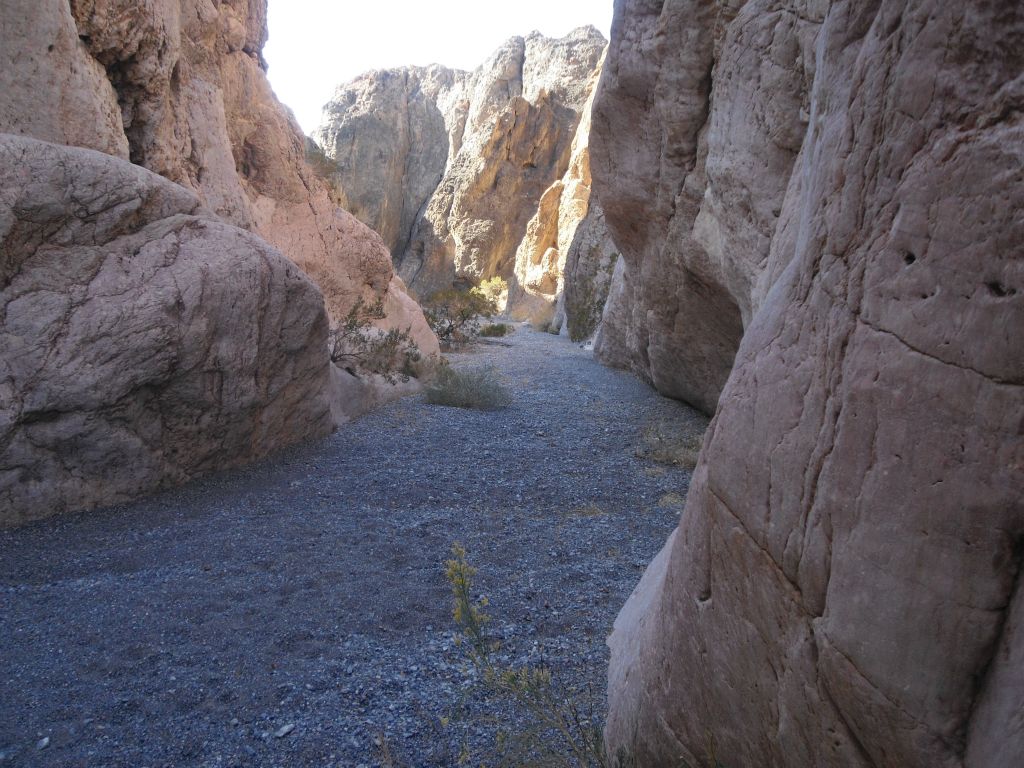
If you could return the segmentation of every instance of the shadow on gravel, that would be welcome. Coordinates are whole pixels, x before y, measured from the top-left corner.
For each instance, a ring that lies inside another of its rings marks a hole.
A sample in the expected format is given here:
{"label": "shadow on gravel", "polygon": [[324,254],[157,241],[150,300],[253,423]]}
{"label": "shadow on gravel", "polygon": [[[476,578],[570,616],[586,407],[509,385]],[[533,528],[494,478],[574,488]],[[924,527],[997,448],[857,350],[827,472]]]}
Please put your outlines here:
{"label": "shadow on gravel", "polygon": [[[604,641],[618,609],[677,521],[689,482],[689,470],[636,455],[646,425],[655,422],[698,434],[707,424],[701,415],[658,395],[633,376],[605,368],[568,340],[522,328],[506,340],[450,356],[453,367],[492,365],[511,392],[511,405],[491,412],[429,406],[420,396],[392,403],[318,442],[287,450],[255,466],[216,475],[123,507],[46,521],[0,535],[0,766],[376,766],[391,762],[415,766],[450,765],[463,751],[486,756],[500,728],[518,723],[507,704],[479,694],[457,645],[443,566],[454,540],[462,542],[479,571],[475,588],[488,597],[496,618],[489,630],[510,663],[540,658],[568,684],[603,690],[607,651]],[[471,702],[472,718],[450,718],[459,703]]]}

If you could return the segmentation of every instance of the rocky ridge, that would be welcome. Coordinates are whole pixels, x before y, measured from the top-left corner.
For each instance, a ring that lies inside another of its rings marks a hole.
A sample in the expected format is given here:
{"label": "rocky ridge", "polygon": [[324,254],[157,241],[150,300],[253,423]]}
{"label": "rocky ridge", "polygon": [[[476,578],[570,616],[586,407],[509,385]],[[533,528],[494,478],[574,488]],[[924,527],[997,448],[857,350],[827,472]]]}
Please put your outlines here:
{"label": "rocky ridge", "polygon": [[[520,260],[539,248],[542,259],[547,249],[549,223],[530,224],[540,211],[556,211],[561,192],[553,188],[565,174],[587,162],[579,157],[571,162],[574,141],[596,79],[606,42],[597,30],[585,26],[558,40],[535,34],[510,39],[472,74],[436,66],[371,72],[340,88],[324,111],[324,122],[313,136],[338,167],[334,177],[345,205],[366,223],[383,234],[402,275],[412,289],[423,296],[462,280],[470,282],[497,276],[514,281],[528,269]],[[539,278],[540,291],[525,287],[512,295],[525,296],[536,292],[548,306],[556,303],[549,280]],[[587,185],[576,183],[571,194],[579,221],[586,216]],[[516,257],[524,238],[535,244]]]}
{"label": "rocky ridge", "polygon": [[1023,11],[1017,3],[868,2],[628,2],[618,4],[606,74],[597,95],[592,140],[594,183],[621,255],[598,346],[601,355],[649,376],[660,390],[716,411],[679,525],[620,614],[610,641],[608,747],[645,765],[706,764],[711,753],[721,765],[997,768],[1024,754],[1019,661],[1024,653],[1022,570],[1024,499],[1024,373],[1016,329],[1024,327],[1024,286],[1018,244],[1024,237]]}

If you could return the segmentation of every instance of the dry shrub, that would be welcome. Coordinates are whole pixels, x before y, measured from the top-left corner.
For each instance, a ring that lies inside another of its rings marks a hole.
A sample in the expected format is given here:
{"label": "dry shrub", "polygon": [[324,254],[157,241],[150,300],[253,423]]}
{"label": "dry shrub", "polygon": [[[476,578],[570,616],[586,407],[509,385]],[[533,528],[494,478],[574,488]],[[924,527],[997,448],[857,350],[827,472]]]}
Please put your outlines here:
{"label": "dry shrub", "polygon": [[428,403],[447,406],[484,410],[496,410],[510,405],[512,400],[510,393],[499,381],[493,369],[489,368],[480,368],[462,371],[445,366],[439,370],[434,379],[426,388],[426,398]]}
{"label": "dry shrub", "polygon": [[636,456],[664,464],[684,467],[691,470],[695,468],[703,441],[703,434],[690,432],[681,432],[662,421],[649,425],[643,432],[641,445],[635,451]]}

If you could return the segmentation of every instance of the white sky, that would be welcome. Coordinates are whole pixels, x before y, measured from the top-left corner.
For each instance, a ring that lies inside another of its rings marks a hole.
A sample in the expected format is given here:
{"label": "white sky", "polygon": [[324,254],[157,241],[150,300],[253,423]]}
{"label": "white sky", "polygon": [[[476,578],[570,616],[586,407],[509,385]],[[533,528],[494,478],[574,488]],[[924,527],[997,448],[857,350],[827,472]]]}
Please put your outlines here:
{"label": "white sky", "polygon": [[614,0],[415,0],[269,0],[269,40],[264,52],[269,65],[269,78],[278,98],[293,109],[303,129],[309,134],[319,124],[322,106],[332,97],[335,87],[370,69],[436,63],[467,70],[480,65],[505,39],[537,30],[550,37],[560,37],[579,25],[592,24],[608,38]]}

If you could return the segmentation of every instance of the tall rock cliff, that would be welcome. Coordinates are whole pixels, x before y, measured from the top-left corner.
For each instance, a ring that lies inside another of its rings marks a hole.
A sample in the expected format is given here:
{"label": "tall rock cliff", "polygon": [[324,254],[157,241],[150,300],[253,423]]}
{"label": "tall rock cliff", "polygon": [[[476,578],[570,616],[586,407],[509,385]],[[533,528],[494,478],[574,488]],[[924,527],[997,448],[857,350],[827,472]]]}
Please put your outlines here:
{"label": "tall rock cliff", "polygon": [[414,302],[409,301],[379,238],[331,201],[327,189],[305,162],[305,139],[291,114],[275,98],[265,75],[261,51],[267,36],[265,0],[152,0],[142,3],[131,0],[44,0],[40,3],[8,0],[4,21],[4,92],[0,97],[0,130],[95,149],[125,157],[197,193],[206,206],[229,223],[257,233],[302,268],[323,291],[329,313],[335,320],[344,316],[359,297],[369,302],[383,296],[392,311],[384,325],[410,328],[428,355],[438,348]]}
{"label": "tall rock cliff", "polygon": [[563,177],[555,182],[545,191],[516,252],[514,278],[511,282],[508,303],[513,316],[541,324],[550,317],[548,329],[553,332],[566,332],[574,341],[589,338],[597,328],[608,293],[617,253],[606,226],[600,202],[592,195],[589,142],[593,97],[593,89],[573,141],[569,165]]}
{"label": "tall rock cliff", "polygon": [[578,29],[561,39],[550,39],[537,34],[511,39],[472,74],[436,66],[372,72],[340,88],[324,113],[324,123],[313,136],[338,166],[336,179],[347,208],[383,234],[407,283],[422,296],[459,281],[501,276],[512,281],[516,272],[516,253],[546,191],[568,171],[573,141],[590,94],[606,42],[598,31],[590,27]]}
{"label": "tall rock cliff", "polygon": [[273,98],[259,53],[266,37],[265,0],[39,0],[4,0],[0,23],[0,128],[5,165],[0,173],[0,331],[4,350],[0,381],[0,523],[116,501],[212,468],[248,460],[289,442],[326,433],[334,421],[352,416],[352,405],[376,399],[331,366],[327,352],[328,323],[343,318],[358,301],[383,301],[382,327],[408,328],[426,357],[438,351],[436,340],[396,274],[381,238],[331,202],[329,192],[304,160],[306,142],[292,116]]}
{"label": "tall rock cliff", "polygon": [[1019,338],[1024,325],[1024,75],[1024,7],[1012,1],[883,0],[786,3],[628,0],[618,3],[605,76],[597,97],[592,140],[595,184],[622,255],[601,346],[650,376],[661,389],[716,410],[680,523],[619,616],[610,643],[608,746],[645,766],[693,765],[995,768],[1015,764],[1023,753],[1024,559],[1024,365]]}
{"label": "tall rock cliff", "polygon": [[733,363],[739,341],[764,293],[759,284],[773,246],[778,251],[789,231],[791,211],[783,211],[790,183],[799,184],[799,155],[809,119],[809,97],[815,69],[815,41],[828,2],[806,0],[793,7],[761,2],[665,3],[628,3],[620,17],[632,19],[612,42],[607,70],[595,108],[592,148],[595,175],[612,235],[623,255],[596,349],[600,360],[633,370],[651,381],[659,391],[712,413]]}

